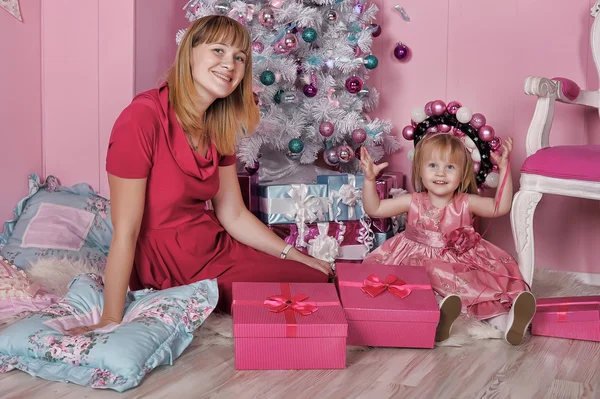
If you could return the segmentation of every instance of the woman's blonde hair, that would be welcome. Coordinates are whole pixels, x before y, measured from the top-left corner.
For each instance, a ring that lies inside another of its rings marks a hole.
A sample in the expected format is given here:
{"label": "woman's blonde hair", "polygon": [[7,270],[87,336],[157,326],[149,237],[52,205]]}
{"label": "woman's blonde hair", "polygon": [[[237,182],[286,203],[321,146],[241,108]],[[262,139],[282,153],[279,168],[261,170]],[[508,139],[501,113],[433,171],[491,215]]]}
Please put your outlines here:
{"label": "woman's blonde hair", "polygon": [[415,148],[415,153],[412,171],[412,178],[414,190],[419,192],[425,189],[422,182],[421,175],[421,171],[423,160],[432,153],[436,151],[442,154],[447,154],[449,160],[461,167],[462,177],[459,185],[454,194],[464,193],[477,194],[477,188],[474,167],[472,159],[465,146],[459,139],[450,134],[436,134],[427,138],[427,136],[420,141]]}
{"label": "woman's blonde hair", "polygon": [[[252,62],[251,39],[248,31],[238,22],[231,18],[224,16],[211,15],[200,18],[191,24],[182,38],[178,47],[174,63],[168,71],[166,80],[169,90],[169,100],[184,131],[190,134],[201,133],[201,138],[205,144],[212,139],[220,155],[231,155],[235,153],[238,136],[251,135],[259,122],[259,111],[254,101],[252,86]],[[196,106],[199,97],[194,82],[192,71],[193,48],[200,44],[207,43],[222,43],[238,48],[246,54],[245,69],[244,77],[236,89],[228,96],[224,98],[217,98],[208,108],[205,115],[201,115]]]}

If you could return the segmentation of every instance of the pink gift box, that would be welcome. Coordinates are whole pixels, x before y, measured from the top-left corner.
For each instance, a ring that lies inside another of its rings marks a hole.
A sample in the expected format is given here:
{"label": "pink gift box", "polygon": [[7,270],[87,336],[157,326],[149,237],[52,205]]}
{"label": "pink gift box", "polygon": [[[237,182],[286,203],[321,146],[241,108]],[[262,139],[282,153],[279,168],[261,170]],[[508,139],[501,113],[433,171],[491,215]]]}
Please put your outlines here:
{"label": "pink gift box", "polygon": [[[327,235],[336,239],[343,238],[341,242],[337,259],[362,261],[370,251],[370,248],[364,244],[366,238],[370,236],[371,231],[362,225],[360,221],[346,221],[344,222],[320,222],[328,224],[327,228],[328,230]],[[296,249],[304,253],[308,253],[308,248],[297,245],[299,233],[296,224],[280,224],[278,225],[268,225],[269,229],[276,233],[280,238],[284,239],[286,243],[294,245]],[[303,241],[308,244],[311,240],[319,235],[318,223],[307,224],[307,230]]]}
{"label": "pink gift box", "polygon": [[326,283],[252,283],[241,282],[232,284],[233,303],[232,308],[235,354],[235,366],[237,370],[298,369],[343,369],[346,365],[346,344],[348,325],[334,285]]}
{"label": "pink gift box", "polygon": [[532,335],[546,336],[562,338],[595,341],[600,341],[600,296],[583,296],[579,297],[569,297],[537,298],[536,314],[532,321]]}
{"label": "pink gift box", "polygon": [[440,317],[439,308],[427,274],[423,267],[416,266],[392,266],[376,264],[362,264],[336,263],[337,283],[340,297],[348,322],[348,345],[424,348],[433,348],[436,329]]}

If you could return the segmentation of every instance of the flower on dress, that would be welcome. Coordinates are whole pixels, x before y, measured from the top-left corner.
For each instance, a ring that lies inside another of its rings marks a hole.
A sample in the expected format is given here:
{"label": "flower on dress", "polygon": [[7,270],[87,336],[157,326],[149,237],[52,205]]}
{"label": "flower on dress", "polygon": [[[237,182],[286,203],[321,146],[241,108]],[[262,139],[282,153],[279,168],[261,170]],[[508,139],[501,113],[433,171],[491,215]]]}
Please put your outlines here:
{"label": "flower on dress", "polygon": [[481,237],[474,229],[472,226],[465,226],[456,229],[444,236],[445,242],[445,246],[441,254],[445,254],[448,250],[455,252],[456,255],[461,255],[473,248],[480,241]]}

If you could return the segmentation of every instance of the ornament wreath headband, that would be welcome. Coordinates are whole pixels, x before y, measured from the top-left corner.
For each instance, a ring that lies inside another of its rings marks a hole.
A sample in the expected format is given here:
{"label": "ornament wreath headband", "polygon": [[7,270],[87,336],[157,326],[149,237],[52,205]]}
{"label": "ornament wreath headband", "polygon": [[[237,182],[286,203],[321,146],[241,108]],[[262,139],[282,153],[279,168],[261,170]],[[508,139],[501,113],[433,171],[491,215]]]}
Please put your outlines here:
{"label": "ornament wreath headband", "polygon": [[[495,131],[491,126],[487,125],[485,116],[480,113],[473,114],[472,110],[462,106],[458,101],[452,101],[446,105],[442,100],[435,100],[427,103],[424,108],[414,108],[411,114],[412,124],[404,127],[402,131],[403,137],[407,140],[412,140],[415,146],[423,139],[432,134],[441,133],[451,134],[459,139],[465,146],[473,161],[477,186],[480,192],[485,188],[497,188],[499,181],[498,169],[489,153],[500,150],[502,143],[502,139],[495,135]],[[409,157],[413,158],[414,150],[410,150]]]}

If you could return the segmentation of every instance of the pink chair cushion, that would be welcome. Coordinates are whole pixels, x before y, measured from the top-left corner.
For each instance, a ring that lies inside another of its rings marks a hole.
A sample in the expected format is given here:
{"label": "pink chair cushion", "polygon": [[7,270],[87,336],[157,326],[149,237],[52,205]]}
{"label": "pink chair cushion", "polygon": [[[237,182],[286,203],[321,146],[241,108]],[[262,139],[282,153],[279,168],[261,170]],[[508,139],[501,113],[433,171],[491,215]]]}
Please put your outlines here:
{"label": "pink chair cushion", "polygon": [[578,97],[580,93],[580,87],[573,81],[569,79],[565,78],[558,77],[551,79],[562,83],[561,90],[563,94],[567,98],[572,101]]}
{"label": "pink chair cushion", "polygon": [[521,168],[521,173],[531,174],[563,179],[568,179],[600,182],[600,145],[587,145],[583,146],[562,146],[548,147],[541,149],[526,159]]}

